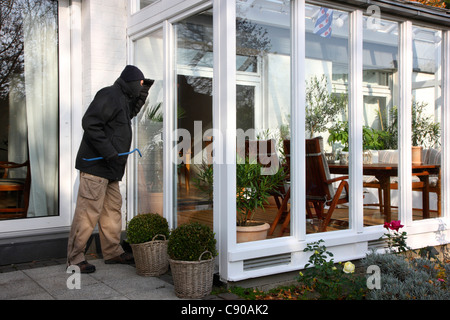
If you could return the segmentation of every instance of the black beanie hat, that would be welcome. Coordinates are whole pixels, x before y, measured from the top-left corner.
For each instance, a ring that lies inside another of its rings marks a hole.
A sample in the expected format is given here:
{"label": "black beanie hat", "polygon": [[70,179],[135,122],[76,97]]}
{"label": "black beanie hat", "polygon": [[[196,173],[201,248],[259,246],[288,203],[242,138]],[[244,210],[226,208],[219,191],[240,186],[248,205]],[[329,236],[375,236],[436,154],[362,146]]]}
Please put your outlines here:
{"label": "black beanie hat", "polygon": [[122,72],[120,76],[120,78],[127,82],[143,80],[145,79],[144,75],[141,70],[140,70],[136,67],[131,65],[127,65]]}

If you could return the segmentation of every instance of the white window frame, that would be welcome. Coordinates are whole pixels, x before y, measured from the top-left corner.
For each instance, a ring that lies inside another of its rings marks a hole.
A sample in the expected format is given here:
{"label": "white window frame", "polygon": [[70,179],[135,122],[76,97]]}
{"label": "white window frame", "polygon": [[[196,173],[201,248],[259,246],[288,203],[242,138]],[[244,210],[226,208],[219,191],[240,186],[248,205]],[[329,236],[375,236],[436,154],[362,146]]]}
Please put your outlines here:
{"label": "white window frame", "polygon": [[80,136],[78,128],[81,118],[82,103],[81,76],[81,0],[58,0],[58,26],[59,44],[58,48],[59,92],[59,173],[59,211],[57,216],[47,216],[22,219],[15,219],[0,221],[1,230],[0,239],[5,238],[31,235],[63,233],[69,230],[72,218],[72,214],[76,199],[74,199],[74,185],[77,185],[77,172],[73,165],[78,145],[72,138]]}
{"label": "white window frame", "polygon": [[[334,253],[335,261],[363,258],[368,250],[370,241],[378,239],[385,231],[382,225],[367,227],[363,226],[362,162],[362,125],[363,83],[363,10],[339,5],[340,9],[348,10],[350,20],[349,47],[349,92],[350,142],[350,227],[346,230],[312,234],[306,234],[304,170],[305,146],[305,43],[305,0],[292,1],[291,23],[292,39],[292,100],[291,121],[297,125],[291,127],[291,173],[293,177],[291,189],[291,231],[290,236],[245,243],[236,244],[236,203],[235,199],[236,181],[236,165],[235,161],[236,143],[236,84],[240,84],[236,70],[236,4],[236,0],[186,1],[177,0],[156,2],[152,9],[165,3],[165,10],[151,12],[146,8],[130,16],[128,30],[131,42],[143,36],[152,27],[158,25],[164,29],[165,64],[165,102],[165,119],[172,119],[174,115],[174,51],[176,46],[172,24],[189,16],[212,7],[214,19],[213,117],[214,128],[222,134],[223,139],[216,146],[217,153],[228,157],[225,164],[214,164],[214,230],[217,240],[219,254],[218,261],[221,278],[226,281],[236,281],[297,270],[307,263],[308,255],[303,252],[306,244],[323,238],[328,249]],[[405,164],[400,166],[399,177],[404,187],[400,192],[401,209],[399,217],[405,224],[412,246],[436,243],[435,234],[442,224],[450,225],[449,203],[443,201],[443,217],[439,219],[429,219],[411,222],[412,193],[408,188],[411,184],[410,152],[402,151],[411,149],[409,118],[410,108],[412,61],[411,49],[412,21],[400,21],[400,51],[399,80],[402,84],[400,88],[400,105],[402,133],[399,139],[400,161]],[[449,31],[443,30],[444,52],[443,79],[442,128],[450,128],[450,97],[444,92],[450,92],[450,68]],[[164,215],[173,226],[173,174],[171,169],[173,157],[168,143],[164,152],[165,180],[164,195]],[[442,169],[443,199],[450,198],[450,177],[445,176],[449,169],[450,130],[442,130]],[[252,270],[244,270],[244,261],[285,254],[290,255],[290,262],[270,267]],[[169,120],[164,126],[164,141],[173,141],[173,124]],[[336,3],[326,2],[325,6],[336,7]],[[450,234],[447,226],[444,232]]]}

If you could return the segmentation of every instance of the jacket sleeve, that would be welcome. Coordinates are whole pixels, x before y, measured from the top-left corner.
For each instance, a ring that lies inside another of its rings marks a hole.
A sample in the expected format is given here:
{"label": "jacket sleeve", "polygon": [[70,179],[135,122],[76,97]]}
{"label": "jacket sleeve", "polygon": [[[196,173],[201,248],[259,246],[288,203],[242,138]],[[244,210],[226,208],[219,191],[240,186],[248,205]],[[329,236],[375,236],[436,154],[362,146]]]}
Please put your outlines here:
{"label": "jacket sleeve", "polygon": [[82,120],[82,126],[90,144],[103,158],[107,160],[117,157],[118,152],[117,151],[108,137],[106,131],[106,124],[113,115],[114,111],[110,106],[114,104],[108,103],[108,98],[106,92],[102,90],[98,92],[88,108]]}

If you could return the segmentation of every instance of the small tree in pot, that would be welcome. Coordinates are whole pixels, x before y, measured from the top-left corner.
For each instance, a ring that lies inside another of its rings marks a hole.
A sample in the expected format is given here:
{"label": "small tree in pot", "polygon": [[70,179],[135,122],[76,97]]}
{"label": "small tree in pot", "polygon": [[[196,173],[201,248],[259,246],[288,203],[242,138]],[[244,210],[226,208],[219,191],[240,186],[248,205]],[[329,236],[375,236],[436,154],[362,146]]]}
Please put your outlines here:
{"label": "small tree in pot", "polygon": [[213,276],[214,270],[214,258],[217,254],[216,247],[216,241],[214,233],[208,226],[196,222],[192,222],[187,224],[182,224],[172,231],[168,246],[168,250],[169,260],[173,278],[175,291],[176,295],[181,298],[200,298],[210,293],[212,289]]}
{"label": "small tree in pot", "polygon": [[[148,213],[146,214],[139,214],[131,219],[127,227],[127,240],[133,251],[137,272],[139,275],[150,276],[160,275],[167,272],[169,264],[168,262],[167,249],[169,234],[169,229],[167,220],[158,214],[154,213]],[[162,238],[162,240],[157,240],[157,238]]]}

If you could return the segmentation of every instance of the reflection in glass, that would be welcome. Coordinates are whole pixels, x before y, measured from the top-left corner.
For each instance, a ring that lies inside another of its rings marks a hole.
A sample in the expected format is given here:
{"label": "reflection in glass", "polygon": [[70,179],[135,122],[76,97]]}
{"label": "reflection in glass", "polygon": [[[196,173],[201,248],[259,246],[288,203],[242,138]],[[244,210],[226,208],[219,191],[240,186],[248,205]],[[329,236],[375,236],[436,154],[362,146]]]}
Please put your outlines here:
{"label": "reflection in glass", "polygon": [[137,116],[136,129],[136,143],[143,156],[132,158],[136,163],[137,213],[154,213],[163,214],[163,142],[162,138],[163,122],[163,43],[162,29],[136,41],[134,45],[135,59],[135,63],[143,72],[146,77],[155,80],[154,85],[150,88],[148,97],[146,102]]}
{"label": "reflection in glass", "polygon": [[[306,103],[305,118],[306,138],[319,140],[319,144],[307,142],[306,161],[307,168],[306,175],[306,196],[307,216],[306,229],[308,233],[349,229],[348,195],[345,189],[345,183],[340,181],[330,184],[328,180],[348,175],[348,96],[347,92],[348,78],[348,39],[349,35],[348,16],[347,12],[306,4],[306,11]],[[334,166],[341,163],[343,172],[335,171]],[[333,208],[332,203],[333,199],[338,202],[344,202]],[[323,189],[316,188],[318,181],[327,188]]]}
{"label": "reflection in glass", "polygon": [[174,209],[176,225],[194,221],[199,222],[213,228],[213,170],[211,154],[212,146],[212,132],[213,126],[212,119],[212,88],[213,66],[213,22],[212,11],[210,10],[185,19],[175,24],[176,40],[177,45],[176,56],[176,112],[175,127],[178,133],[177,150],[177,163],[173,166],[174,174],[175,198]]}
{"label": "reflection in glass", "polygon": [[[413,164],[434,165],[440,166],[441,161],[441,129],[440,124],[442,104],[441,93],[442,80],[441,75],[442,59],[441,55],[442,41],[442,32],[438,30],[413,26],[413,47],[412,112],[412,137],[413,151],[416,146],[420,152],[418,159],[413,158]],[[413,194],[413,220],[418,220],[441,216],[441,196],[440,169],[433,173],[429,176],[423,176],[413,177],[413,186],[418,185]],[[428,192],[423,189],[428,180],[429,186]]]}
{"label": "reflection in glass", "polygon": [[[397,115],[398,97],[398,50],[399,32],[398,23],[381,19],[374,22],[368,17],[364,17],[363,49],[364,53],[363,68],[364,107],[363,142],[364,155],[363,160],[365,166],[378,165],[386,165],[390,166],[398,164],[398,119]],[[387,198],[382,186],[386,186],[379,178],[385,171],[378,171],[371,175],[365,174],[363,178],[364,196],[364,226],[382,224],[386,221],[397,220],[398,214],[398,178],[395,176],[385,177],[391,189]],[[385,200],[389,205],[385,206]]]}
{"label": "reflection in glass", "polygon": [[[237,0],[236,5],[236,76],[237,82],[236,91],[237,95],[236,108],[237,150],[237,222],[239,226],[265,223],[266,228],[272,227],[268,232],[268,238],[290,235],[289,216],[290,200],[287,193],[289,186],[289,178],[280,175],[290,168],[286,160],[289,156],[290,138],[291,80],[291,1],[243,1]],[[263,184],[262,180],[273,182],[270,188]],[[266,188],[263,196],[255,190],[264,190]],[[252,179],[242,179],[250,174]],[[240,237],[238,232],[238,242]]]}
{"label": "reflection in glass", "polygon": [[[0,32],[1,36],[0,49],[0,161],[11,162],[23,164],[29,159],[29,167],[9,171],[8,178],[17,179],[29,192],[15,191],[0,193],[0,219],[59,215],[58,202],[59,156],[58,152],[59,142],[59,101],[58,78],[58,2],[45,0],[27,1],[0,1]],[[18,208],[24,208],[24,213],[20,214],[14,211]],[[0,168],[0,178],[5,173]],[[27,181],[31,178],[31,186]]]}
{"label": "reflection in glass", "polygon": [[151,5],[152,4],[158,1],[161,1],[159,0],[139,0],[138,5],[139,3],[139,8],[136,8],[139,10]]}

